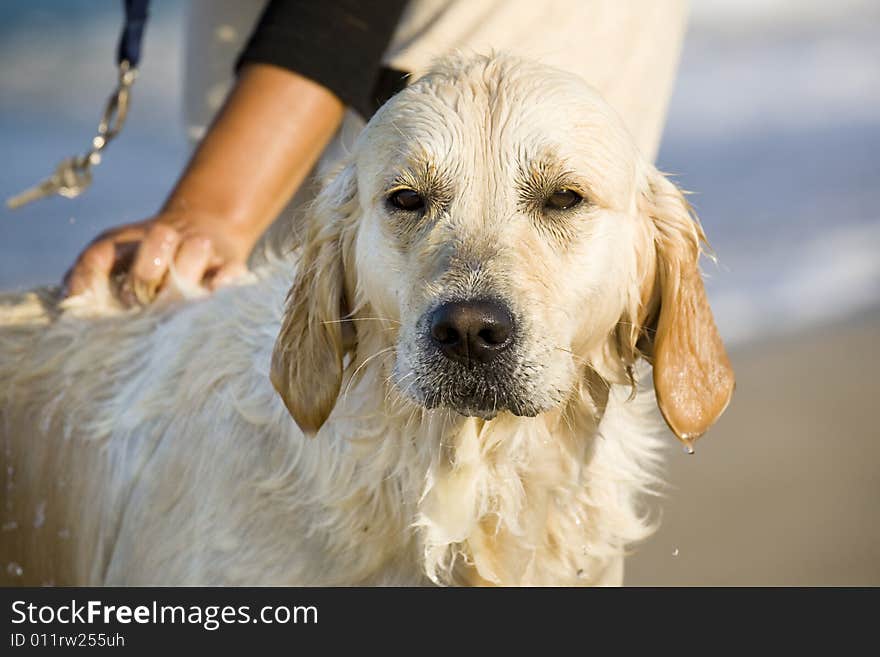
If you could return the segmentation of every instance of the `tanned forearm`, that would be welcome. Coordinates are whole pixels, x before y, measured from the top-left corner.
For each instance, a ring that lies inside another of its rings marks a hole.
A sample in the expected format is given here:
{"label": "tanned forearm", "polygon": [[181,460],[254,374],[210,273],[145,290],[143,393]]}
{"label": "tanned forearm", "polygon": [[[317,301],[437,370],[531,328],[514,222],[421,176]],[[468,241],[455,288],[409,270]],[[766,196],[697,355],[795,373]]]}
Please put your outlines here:
{"label": "tanned forearm", "polygon": [[263,64],[252,64],[243,69],[233,91],[162,208],[162,212],[198,212],[216,216],[253,244],[283,208],[311,170],[342,121],[344,106],[329,90],[310,80],[285,69]]}

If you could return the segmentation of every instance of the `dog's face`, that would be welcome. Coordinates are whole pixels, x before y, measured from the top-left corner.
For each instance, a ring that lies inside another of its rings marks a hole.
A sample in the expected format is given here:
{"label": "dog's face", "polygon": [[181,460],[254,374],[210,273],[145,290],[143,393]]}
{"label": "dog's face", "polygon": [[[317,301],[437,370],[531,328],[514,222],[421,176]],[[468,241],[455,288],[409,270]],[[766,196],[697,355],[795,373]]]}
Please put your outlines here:
{"label": "dog's face", "polygon": [[541,75],[522,66],[504,75],[434,76],[403,92],[368,128],[357,163],[362,215],[357,245],[358,279],[376,314],[401,322],[392,379],[407,396],[428,408],[445,407],[463,414],[490,418],[500,411],[532,416],[560,404],[567,397],[581,366],[577,356],[605,341],[622,315],[629,285],[636,277],[637,214],[634,210],[636,154],[619,121],[584,83],[564,75]]}
{"label": "dog's face", "polygon": [[[386,378],[404,396],[426,408],[440,407],[489,419],[501,412],[533,416],[564,404],[587,367],[612,377],[615,364],[624,368],[642,353],[671,362],[670,384],[655,376],[681,409],[663,413],[681,438],[701,433],[726,403],[732,378],[705,302],[696,262],[701,234],[678,191],[641,159],[621,121],[596,93],[574,76],[512,59],[480,59],[449,63],[393,98],[367,126],[349,163],[318,200],[301,273],[291,294],[288,320],[278,344],[272,378],[302,427],[315,430],[331,410],[340,381],[330,383],[315,413],[314,379],[329,367],[292,351],[285,340],[318,330],[314,350],[331,350],[332,372],[341,381],[341,357],[346,347],[339,319],[362,310],[393,325]],[[708,383],[696,392],[681,392],[695,366],[708,372]],[[661,349],[664,336],[674,337],[666,349]],[[329,295],[329,299],[306,299],[307,295]],[[701,342],[696,354],[686,343]],[[725,388],[707,396],[705,388]]]}

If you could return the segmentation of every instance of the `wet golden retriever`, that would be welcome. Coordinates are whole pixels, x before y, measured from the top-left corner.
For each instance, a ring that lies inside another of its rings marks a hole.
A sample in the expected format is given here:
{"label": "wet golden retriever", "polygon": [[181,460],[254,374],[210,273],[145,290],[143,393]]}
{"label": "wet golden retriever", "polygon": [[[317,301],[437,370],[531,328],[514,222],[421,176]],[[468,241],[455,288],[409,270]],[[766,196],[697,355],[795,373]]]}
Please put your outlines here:
{"label": "wet golden retriever", "polygon": [[652,529],[638,500],[655,481],[661,416],[687,446],[715,421],[730,400],[734,377],[709,309],[698,266],[703,234],[681,193],[640,155],[615,112],[579,78],[536,64],[498,56],[448,59],[381,108],[309,211],[307,243],[288,257],[277,258],[240,285],[203,298],[118,313],[91,295],[58,303],[47,291],[3,298],[0,310],[0,427],[4,464],[2,562],[6,581],[35,584],[451,584],[554,585],[621,583],[624,550]]}

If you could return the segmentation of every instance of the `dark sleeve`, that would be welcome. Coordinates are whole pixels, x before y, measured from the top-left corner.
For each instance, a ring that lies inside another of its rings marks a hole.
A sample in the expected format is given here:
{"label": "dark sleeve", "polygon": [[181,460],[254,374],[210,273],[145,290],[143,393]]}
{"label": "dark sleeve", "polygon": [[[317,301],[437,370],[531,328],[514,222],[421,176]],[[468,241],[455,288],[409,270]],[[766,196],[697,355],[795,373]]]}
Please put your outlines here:
{"label": "dark sleeve", "polygon": [[383,54],[389,43],[407,0],[272,0],[267,6],[236,65],[236,70],[246,63],[264,63],[286,68],[317,82],[331,91],[344,103],[352,107],[368,118],[375,109],[374,98]]}

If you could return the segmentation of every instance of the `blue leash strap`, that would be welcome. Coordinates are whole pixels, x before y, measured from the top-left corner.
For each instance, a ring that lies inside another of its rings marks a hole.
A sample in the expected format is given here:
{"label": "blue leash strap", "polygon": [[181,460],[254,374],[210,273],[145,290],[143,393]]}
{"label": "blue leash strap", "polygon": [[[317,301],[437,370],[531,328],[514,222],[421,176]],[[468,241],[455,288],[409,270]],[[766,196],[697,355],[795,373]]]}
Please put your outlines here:
{"label": "blue leash strap", "polygon": [[119,42],[117,54],[117,64],[121,65],[125,61],[129,62],[130,68],[137,68],[140,60],[142,40],[148,17],[149,0],[124,0],[125,20]]}

